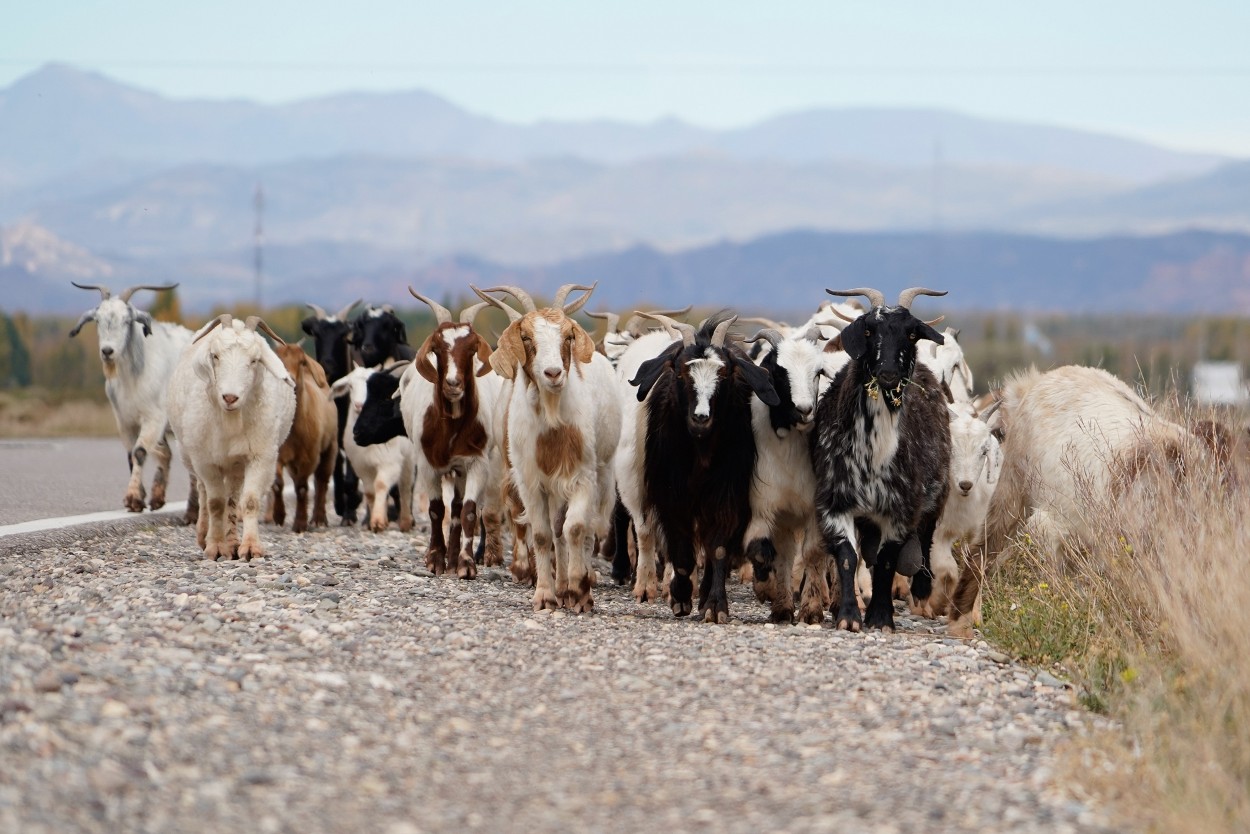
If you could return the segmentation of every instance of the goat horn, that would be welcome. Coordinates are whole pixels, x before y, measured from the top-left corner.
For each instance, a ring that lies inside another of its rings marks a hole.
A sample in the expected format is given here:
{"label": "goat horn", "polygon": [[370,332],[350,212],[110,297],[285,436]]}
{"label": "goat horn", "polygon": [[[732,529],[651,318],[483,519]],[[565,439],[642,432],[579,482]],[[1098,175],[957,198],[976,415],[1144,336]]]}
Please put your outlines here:
{"label": "goat horn", "polygon": [[179,283],[164,285],[137,285],[129,287],[122,291],[117,297],[122,301],[128,303],[132,295],[136,292],[142,290],[163,291],[172,290],[178,287]]}
{"label": "goat horn", "polygon": [[873,308],[886,306],[884,296],[880,291],[872,288],[857,288],[849,290],[836,290],[826,289],[827,293],[834,296],[849,297],[862,296],[868,299]]}
{"label": "goat horn", "polygon": [[[774,330],[779,332],[787,327],[787,325],[765,317],[751,316],[753,317],[743,317],[738,319],[738,323],[743,324],[757,324],[761,325],[765,328]],[[749,339],[746,341],[753,341],[753,339]]]}
{"label": "goat horn", "polygon": [[730,327],[736,322],[738,317],[734,315],[718,324],[715,329],[711,338],[711,345],[714,347],[723,347],[724,345],[726,336]]}
{"label": "goat horn", "polygon": [[983,411],[977,415],[978,419],[988,423],[989,419],[1002,404],[1003,400],[999,399],[995,399],[994,402]]}
{"label": "goat horn", "polygon": [[470,283],[470,289],[487,303],[504,311],[508,316],[511,322],[516,322],[522,318],[523,314],[519,312],[510,306],[493,297],[486,294],[486,292],[500,290],[503,288],[491,288],[491,290],[483,291]]}
{"label": "goat horn", "polygon": [[458,320],[462,324],[466,324],[472,327],[476,317],[485,307],[489,306],[488,302],[478,302],[470,306],[463,309]]}
{"label": "goat horn", "polygon": [[818,342],[825,338],[822,328],[829,327],[836,330],[832,325],[826,325],[814,324],[803,334],[803,339],[812,342]]}
{"label": "goat horn", "polygon": [[924,323],[930,326],[935,326],[945,320],[945,316],[943,315],[933,320],[925,321]]}
{"label": "goat horn", "polygon": [[326,319],[329,317],[325,310],[318,305],[310,303],[305,303],[307,307],[311,308],[319,319]]}
{"label": "goat horn", "polygon": [[525,312],[536,312],[537,308],[531,296],[524,290],[516,286],[510,285],[501,285],[499,286],[486,289],[485,292],[489,293],[494,292],[503,292],[508,294],[522,304]]}
{"label": "goat horn", "polygon": [[832,305],[830,309],[834,314],[836,316],[842,320],[849,323],[853,323],[858,319],[845,315],[836,305]]}
{"label": "goat horn", "polygon": [[193,340],[193,343],[198,342],[207,335],[215,328],[219,326],[227,328],[232,326],[233,317],[229,314],[221,314],[203,327],[196,335]]}
{"label": "goat horn", "polygon": [[359,298],[358,299],[347,305],[335,314],[335,318],[345,321],[347,317],[353,308],[362,303],[363,299]]}
{"label": "goat horn", "polygon": [[778,349],[784,337],[776,329],[768,328],[760,330],[754,335],[744,341],[755,342],[761,339],[767,340],[774,349]]}
{"label": "goat horn", "polygon": [[606,325],[605,330],[605,335],[612,332],[617,331],[620,321],[620,316],[612,312],[586,312],[588,317],[605,321]]}
{"label": "goat horn", "polygon": [[897,306],[909,308],[916,297],[922,295],[939,297],[947,295],[947,291],[937,291],[921,287],[913,287],[904,290],[900,293]]}
{"label": "goat horn", "polygon": [[[553,300],[552,307],[561,307],[567,315],[571,315],[583,306],[597,286],[597,282],[589,286],[574,284],[566,284],[559,288]],[[574,290],[586,292],[577,302],[565,304],[568,295]]]}
{"label": "goat horn", "polygon": [[86,290],[95,290],[100,292],[101,296],[101,301],[106,300],[111,297],[111,292],[107,286],[101,285],[86,285],[71,281],[72,285],[78,288]]}
{"label": "goat horn", "polygon": [[271,328],[260,316],[249,316],[245,321],[245,326],[248,330],[255,331],[259,328],[264,333],[281,346],[286,346],[287,343],[277,334]]}
{"label": "goat horn", "polygon": [[428,305],[432,309],[436,316],[437,324],[451,323],[453,319],[451,312],[444,306],[423,295],[415,290],[410,284],[408,288],[411,295]]}
{"label": "goat horn", "polygon": [[653,320],[661,324],[671,336],[680,337],[685,345],[693,344],[697,335],[696,329],[690,324],[676,321],[665,315],[636,311],[636,315]]}

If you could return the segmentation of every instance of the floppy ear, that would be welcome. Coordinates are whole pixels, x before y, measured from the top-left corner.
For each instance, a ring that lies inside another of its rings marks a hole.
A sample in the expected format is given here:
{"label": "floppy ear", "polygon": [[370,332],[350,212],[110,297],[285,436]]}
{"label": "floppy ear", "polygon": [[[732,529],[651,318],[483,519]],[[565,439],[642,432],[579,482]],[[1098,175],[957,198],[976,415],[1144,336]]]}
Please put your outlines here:
{"label": "floppy ear", "polygon": [[350,393],[351,387],[351,381],[346,377],[342,377],[330,386],[330,394],[332,399],[337,399]]}
{"label": "floppy ear", "polygon": [[306,354],[301,357],[301,363],[311,375],[316,385],[320,388],[325,389],[329,387],[328,379],[322,366]]}
{"label": "floppy ear", "polygon": [[295,388],[296,384],[284,365],[281,360],[273,350],[266,347],[261,350],[261,361],[267,371],[280,380]]}
{"label": "floppy ear", "polygon": [[637,398],[639,402],[645,401],[651,390],[664,372],[673,370],[673,362],[685,346],[682,342],[676,342],[659,355],[645,362],[639,368],[634,378],[630,380],[630,384],[639,387]]}
{"label": "floppy ear", "polygon": [[573,321],[574,339],[573,357],[579,362],[584,364],[591,362],[595,351],[595,345],[593,340],[580,325]]}
{"label": "floppy ear", "polygon": [[[917,319],[913,324],[909,332],[916,333],[918,340],[929,340],[939,345],[944,344],[946,338],[929,325]],[[934,348],[935,353],[937,348]]]}
{"label": "floppy ear", "polygon": [[506,379],[515,379],[517,368],[524,363],[526,356],[525,350],[521,338],[518,322],[512,322],[500,336],[498,346],[492,353],[490,357],[490,366],[497,374]]}
{"label": "floppy ear", "polygon": [[422,377],[432,384],[438,384],[437,370],[429,358],[429,354],[433,347],[433,341],[438,331],[432,331],[417,351],[413,361],[415,366]]}
{"label": "floppy ear", "polygon": [[80,319],[73,329],[68,334],[71,338],[76,336],[84,325],[89,322],[95,320],[96,313],[96,309],[93,308],[82,315]]}
{"label": "floppy ear", "polygon": [[192,366],[199,378],[206,382],[210,382],[212,378],[210,355],[211,351],[206,348],[198,351],[192,362]]}
{"label": "floppy ear", "polygon": [[490,358],[492,350],[488,342],[478,334],[474,334],[476,341],[476,357],[483,366],[476,372],[476,376],[481,377],[489,373],[493,370],[490,363]]}
{"label": "floppy ear", "polygon": [[150,314],[145,311],[136,311],[134,316],[135,320],[139,322],[142,328],[143,334],[146,337],[152,335],[152,319]]}
{"label": "floppy ear", "polygon": [[857,361],[863,357],[867,350],[867,343],[863,318],[861,317],[842,330],[840,334],[840,340],[843,348],[852,359]]}
{"label": "floppy ear", "polygon": [[731,351],[730,357],[738,374],[752,389],[762,402],[771,407],[779,404],[780,399],[771,381],[771,376],[768,371],[750,361],[745,355],[741,355],[736,351]]}

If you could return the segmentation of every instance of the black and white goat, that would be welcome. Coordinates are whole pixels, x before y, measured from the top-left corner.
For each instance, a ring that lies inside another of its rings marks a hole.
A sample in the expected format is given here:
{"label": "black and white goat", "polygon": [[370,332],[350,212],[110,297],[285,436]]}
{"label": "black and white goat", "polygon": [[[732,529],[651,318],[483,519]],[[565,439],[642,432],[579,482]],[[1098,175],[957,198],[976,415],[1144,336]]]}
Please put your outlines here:
{"label": "black and white goat", "polygon": [[698,604],[706,622],[728,622],[728,605],[725,582],[732,563],[742,560],[743,536],[750,518],[750,486],[755,467],[756,449],[751,424],[751,393],[769,405],[777,405],[778,397],[767,375],[736,345],[725,341],[735,315],[723,310],[706,320],[697,331],[691,326],[663,319],[682,339],[642,365],[631,383],[638,386],[637,400],[646,403],[639,416],[646,425],[643,458],[644,512],[654,513],[674,574],[670,584],[670,606],[677,617],[692,613],[692,578],[700,555],[704,564]]}
{"label": "black and white goat", "polygon": [[[933,533],[948,496],[951,444],[946,400],[935,377],[916,360],[917,342],[927,339],[942,344],[943,336],[908,310],[917,295],[941,296],[946,294],[918,287],[903,291],[896,306],[887,306],[880,291],[863,288],[846,291],[828,291],[831,295],[868,297],[872,307],[841,331],[840,342],[850,359],[819,400],[810,451],[817,484],[816,505],[826,552],[834,557],[841,594],[833,606],[836,627],[857,632],[861,627],[894,629],[891,588],[895,572],[913,575],[912,594],[917,601],[928,598],[933,580],[927,568]],[[823,621],[824,564],[806,567],[800,617],[807,622]],[[873,596],[862,619],[854,589],[858,558],[854,543],[858,534],[862,556],[873,568]]]}
{"label": "black and white goat", "polygon": [[[302,329],[314,341],[314,357],[324,370],[328,383],[332,385],[352,370],[349,340],[353,329],[348,317],[352,309],[362,302],[360,298],[330,316],[320,305],[306,304],[316,314],[306,317],[301,324]],[[347,459],[344,449],[344,430],[347,422],[349,403],[345,396],[334,400],[338,417],[337,441],[338,449],[333,476],[334,509],[342,525],[354,525],[362,498],[359,486],[359,480]]]}

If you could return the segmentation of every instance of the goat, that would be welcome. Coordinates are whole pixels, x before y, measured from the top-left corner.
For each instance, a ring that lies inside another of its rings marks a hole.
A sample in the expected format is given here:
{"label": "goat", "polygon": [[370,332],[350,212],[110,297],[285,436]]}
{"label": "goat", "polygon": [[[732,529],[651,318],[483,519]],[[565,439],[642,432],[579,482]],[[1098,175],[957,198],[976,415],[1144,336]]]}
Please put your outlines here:
{"label": "goat", "polygon": [[411,360],[414,356],[414,350],[407,342],[406,328],[389,304],[381,307],[368,307],[353,321],[350,341],[358,356],[360,364],[366,367],[380,366],[390,360]]}
{"label": "goat", "polygon": [[[480,506],[486,532],[485,565],[503,564],[497,487],[502,477],[502,459],[498,444],[498,427],[494,425],[495,406],[501,391],[501,378],[490,369],[491,346],[473,329],[473,319],[488,303],[483,301],[464,309],[456,322],[448,309],[410,288],[411,294],[431,307],[439,323],[421,345],[401,387],[401,411],[409,436],[414,439],[418,484],[430,494],[431,537],[426,557],[427,567],[437,575],[449,570],[465,580],[477,576],[472,544]],[[450,532],[445,540],[442,523],[445,511],[441,481],[450,474],[453,481]],[[464,534],[464,553],[460,553],[462,530]]]}
{"label": "goat", "polygon": [[407,436],[397,436],[383,443],[363,446],[356,441],[354,429],[369,394],[369,380],[376,374],[372,368],[357,367],[344,377],[331,385],[331,395],[336,398],[349,396],[350,404],[347,423],[344,433],[344,451],[361,480],[363,493],[370,507],[370,527],[373,532],[384,532],[389,524],[387,502],[390,489],[398,487],[399,511],[398,526],[405,533],[413,527],[412,502],[414,463],[413,444]]}
{"label": "goat", "polygon": [[948,403],[955,406],[960,413],[970,413],[976,409],[972,404],[973,396],[973,382],[972,373],[957,339],[959,331],[952,327],[946,327],[943,333],[944,341],[941,345],[929,342],[926,350],[918,350],[917,357],[936,377]]}
{"label": "goat", "polygon": [[[332,315],[328,315],[324,309],[314,304],[307,304],[316,315],[306,317],[301,324],[302,330],[314,340],[314,358],[322,366],[328,383],[332,385],[352,370],[349,341],[353,326],[348,320],[349,313],[362,301],[358,299]],[[334,399],[337,415],[337,452],[333,476],[334,490],[334,509],[343,526],[355,524],[361,497],[358,478],[346,458],[343,443],[349,405],[345,398]]]}
{"label": "goat", "polygon": [[296,491],[296,508],[291,529],[298,534],[309,528],[308,495],[308,477],[314,477],[314,490],[311,526],[327,526],[326,498],[338,451],[336,409],[329,395],[330,387],[323,368],[298,345],[283,344],[274,349],[287,372],[295,381],[296,408],[290,432],[280,448],[273,484],[268,520],[280,526],[285,522],[283,469],[289,472]]}
{"label": "goat", "polygon": [[[192,331],[178,325],[154,321],[150,314],[131,305],[130,298],[138,290],[166,291],[176,288],[178,283],[162,286],[140,285],[129,287],[113,298],[107,286],[72,283],[76,288],[99,291],[101,299],[98,305],[84,313],[68,336],[75,337],[86,323],[96,321],[106,392],[123,442],[126,447],[130,477],[122,504],[131,512],[143,512],[147,495],[143,480],[144,467],[150,451],[156,461],[149,506],[153,511],[165,505],[168,474],[172,453],[169,443],[173,436],[166,413],[166,383],[182,351],[191,341]],[[198,490],[192,477],[185,520],[187,524],[195,523],[198,513]]]}
{"label": "goat", "polygon": [[[524,508],[523,519],[529,526],[537,573],[533,604],[535,611],[563,605],[580,614],[593,609],[592,577],[587,564],[595,536],[606,536],[615,499],[613,460],[621,430],[620,408],[609,360],[595,351],[593,340],[571,315],[587,301],[594,288],[568,284],[557,290],[551,307],[539,310],[526,292],[513,286],[484,291],[471,287],[482,299],[506,311],[510,320],[489,360],[492,367],[501,377],[514,380],[507,412],[507,432],[514,483]],[[485,293],[498,290],[506,291],[525,308],[524,314]],[[585,291],[578,300],[565,304],[569,292]]]}
{"label": "goat", "polygon": [[[286,344],[258,317],[249,317],[244,323],[222,314],[201,328],[181,355],[171,375],[167,394],[169,418],[188,469],[197,477],[202,509],[197,527],[197,542],[208,559],[242,558],[248,560],[265,555],[259,536],[259,520],[263,492],[272,484],[281,444],[289,433],[296,407],[295,383],[280,359],[256,331],[258,327],[279,344]],[[235,511],[241,509],[243,528],[241,540],[235,538]]]}
{"label": "goat", "polygon": [[760,359],[760,367],[766,372],[779,401],[772,406],[755,396],[751,402],[751,417],[757,456],[750,492],[751,519],[744,536],[745,553],[754,570],[757,595],[771,598],[770,621],[789,624],[795,618],[792,570],[796,562],[796,544],[803,548],[802,564],[819,561],[823,556],[823,540],[817,527],[814,499],[816,484],[809,451],[808,435],[814,426],[816,405],[823,385],[832,377],[830,354],[822,350],[820,327],[811,327],[807,332],[785,337],[775,329],[764,328],[748,341],[766,341],[771,349]]}
{"label": "goat", "polygon": [[981,556],[972,545],[983,538],[983,529],[990,503],[1002,469],[1003,459],[1001,447],[987,423],[999,405],[995,404],[978,414],[970,414],[949,406],[951,445],[950,474],[951,491],[934,533],[931,555],[931,569],[934,577],[933,590],[927,601],[913,605],[912,612],[932,618],[945,614],[960,577],[960,569],[953,552],[955,541],[963,543],[967,559],[980,562]]}
{"label": "goat", "polygon": [[[945,295],[922,288],[906,289],[894,307],[886,306],[883,295],[873,288],[827,292],[842,296],[865,295],[872,307],[845,327],[838,338],[850,361],[840,370],[819,401],[810,452],[817,485],[816,506],[826,552],[835,559],[840,593],[835,616],[836,627],[856,632],[863,627],[894,630],[891,588],[895,572],[914,576],[912,592],[915,600],[927,599],[930,591],[929,556],[933,533],[949,492],[950,433],[945,399],[933,374],[916,362],[917,342],[925,338],[940,343],[944,339],[930,324],[913,317],[908,308],[917,295]],[[823,554],[818,565],[806,565],[800,619],[811,624],[822,622],[826,572]],[[860,613],[854,589],[858,557],[853,544],[858,533],[863,558],[873,566],[872,597],[864,616]]]}
{"label": "goat", "polygon": [[[749,494],[756,456],[749,403],[752,392],[770,406],[780,402],[766,372],[754,364],[740,348],[725,339],[736,315],[722,310],[705,321],[700,328],[660,318],[680,339],[654,358],[644,362],[630,382],[637,387],[637,399],[644,404],[637,419],[646,423],[642,460],[643,513],[654,513],[673,572],[669,590],[670,606],[677,617],[692,613],[692,576],[699,561],[704,563],[698,608],[707,622],[727,622],[729,616],[725,580],[731,565],[742,560],[743,537],[750,518]],[[645,560],[639,557],[640,575]]]}
{"label": "goat", "polygon": [[[1091,540],[1100,519],[1090,517],[1084,506],[1089,499],[1112,498],[1132,482],[1140,465],[1156,452],[1179,459],[1191,437],[1184,427],[1159,417],[1151,407],[1124,383],[1102,369],[1066,365],[1042,374],[1034,368],[1011,377],[997,394],[1002,404],[990,424],[1002,440],[1003,466],[997,487],[991,499],[985,528],[984,549],[987,559],[993,559],[1016,534],[1027,534],[1040,552],[1050,555]],[[971,636],[985,567],[980,560],[970,560],[951,601],[948,631],[955,636]]]}

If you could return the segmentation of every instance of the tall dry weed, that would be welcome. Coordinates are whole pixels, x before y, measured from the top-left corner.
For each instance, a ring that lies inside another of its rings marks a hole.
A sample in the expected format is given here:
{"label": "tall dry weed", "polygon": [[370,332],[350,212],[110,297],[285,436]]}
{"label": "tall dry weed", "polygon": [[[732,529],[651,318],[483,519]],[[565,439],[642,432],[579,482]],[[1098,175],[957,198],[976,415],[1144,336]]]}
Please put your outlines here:
{"label": "tall dry weed", "polygon": [[[1017,576],[1023,563],[1036,586],[1053,584],[1071,597],[1071,610],[1091,615],[1088,643],[1074,647],[1065,664],[1086,688],[1090,700],[1121,719],[1127,738],[1110,752],[1119,773],[1101,787],[1135,818],[1153,830],[1172,832],[1250,832],[1250,462],[1244,429],[1239,427],[1223,435],[1233,443],[1219,455],[1197,439],[1178,456],[1173,450],[1133,464],[1134,480],[1119,496],[1085,494],[1081,503],[1093,536],[1056,554],[1037,554],[1017,540],[998,578]],[[1172,411],[1174,420],[1191,425],[1210,415]],[[996,591],[987,596],[987,630],[993,639],[990,604]]]}

